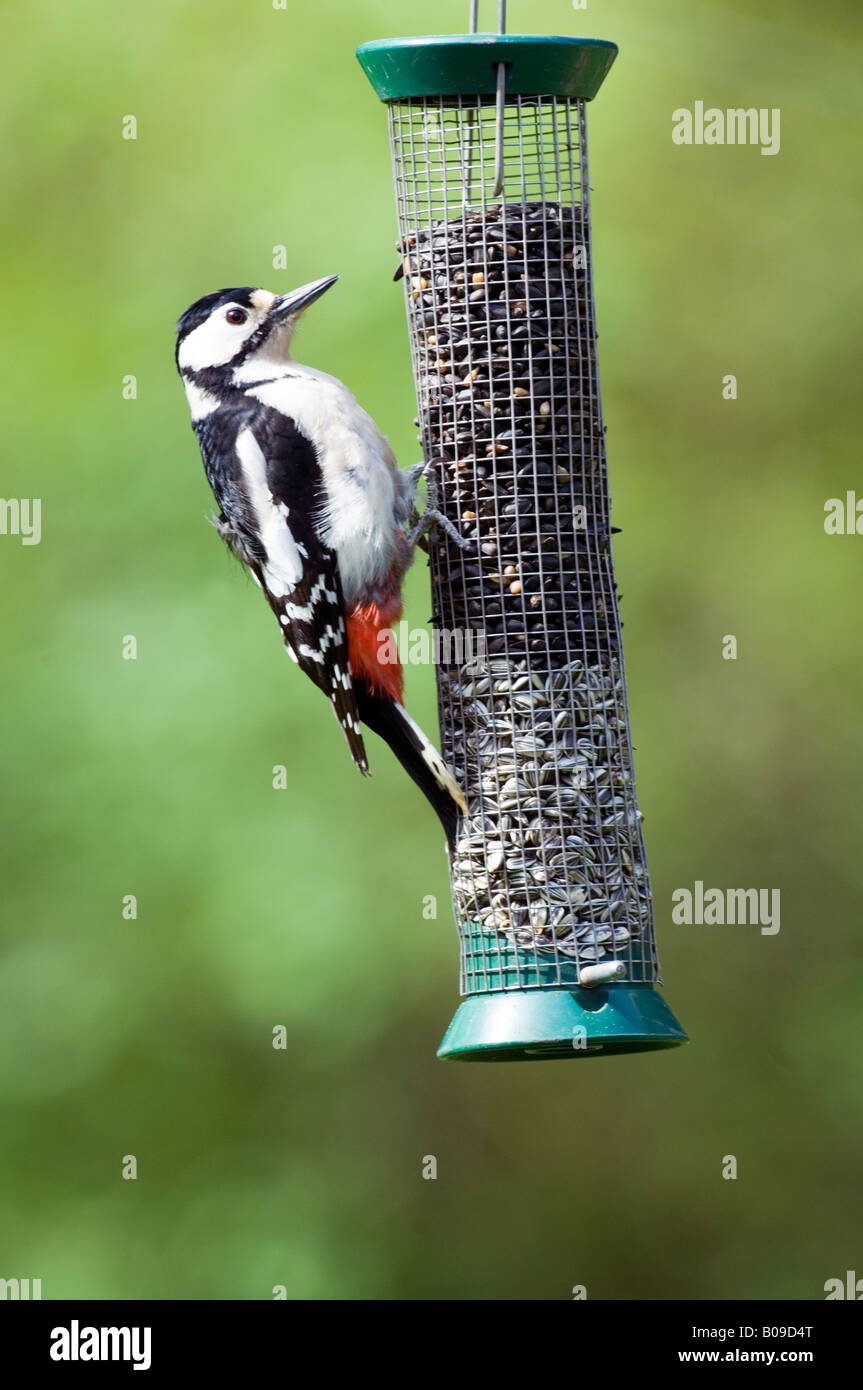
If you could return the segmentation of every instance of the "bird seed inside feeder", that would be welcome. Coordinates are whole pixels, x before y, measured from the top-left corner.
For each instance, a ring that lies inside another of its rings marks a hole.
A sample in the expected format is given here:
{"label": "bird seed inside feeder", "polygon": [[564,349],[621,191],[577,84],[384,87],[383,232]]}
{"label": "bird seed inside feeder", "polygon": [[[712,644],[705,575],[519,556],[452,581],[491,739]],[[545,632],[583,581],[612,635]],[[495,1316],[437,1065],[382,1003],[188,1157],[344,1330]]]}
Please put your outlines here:
{"label": "bird seed inside feeder", "polygon": [[457,919],[533,960],[585,964],[608,958],[627,961],[629,978],[653,978],[655,971],[650,892],[634,786],[618,614],[610,546],[610,518],[587,241],[590,234],[581,207],[543,201],[498,204],[414,228],[401,239],[424,451],[436,469],[442,508],[473,548],[465,553],[440,533],[431,550],[435,626],[450,633],[469,633],[487,660],[438,669],[443,752],[467,791],[471,814],[463,818],[450,866]]}

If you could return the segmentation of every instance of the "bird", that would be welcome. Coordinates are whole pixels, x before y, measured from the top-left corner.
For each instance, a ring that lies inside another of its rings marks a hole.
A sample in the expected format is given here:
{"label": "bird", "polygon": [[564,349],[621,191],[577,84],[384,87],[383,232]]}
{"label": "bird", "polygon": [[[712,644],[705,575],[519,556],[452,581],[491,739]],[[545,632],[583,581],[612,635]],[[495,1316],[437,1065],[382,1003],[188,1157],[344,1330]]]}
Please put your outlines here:
{"label": "bird", "polygon": [[[219,535],[262,590],[278,622],[288,654],[329,700],[359,772],[369,774],[363,727],[380,735],[435,809],[452,849],[460,813],[468,810],[464,794],[439,752],[403,706],[403,673],[393,641],[385,640],[403,614],[402,580],[428,528],[440,524],[460,546],[466,542],[437,507],[433,479],[425,462],[402,471],[385,436],[340,379],[293,360],[290,343],[300,318],[339,278],[331,274],[282,295],[248,286],[223,289],[200,297],[179,317],[175,351],[207,477],[218,509],[212,521]],[[426,475],[428,502],[420,517],[416,508],[417,488]]]}

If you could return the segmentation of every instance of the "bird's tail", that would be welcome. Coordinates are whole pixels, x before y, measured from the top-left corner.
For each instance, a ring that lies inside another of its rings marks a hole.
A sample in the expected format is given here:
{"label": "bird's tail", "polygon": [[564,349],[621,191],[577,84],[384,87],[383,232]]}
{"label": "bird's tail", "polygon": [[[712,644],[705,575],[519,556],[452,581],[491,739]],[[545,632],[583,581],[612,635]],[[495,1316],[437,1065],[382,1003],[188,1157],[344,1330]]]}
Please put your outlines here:
{"label": "bird's tail", "polygon": [[360,721],[369,727],[387,743],[405,770],[423,792],[441,821],[450,847],[454,847],[459,811],[467,812],[467,804],[463,792],[438,751],[401,704],[373,693],[362,683],[354,682]]}

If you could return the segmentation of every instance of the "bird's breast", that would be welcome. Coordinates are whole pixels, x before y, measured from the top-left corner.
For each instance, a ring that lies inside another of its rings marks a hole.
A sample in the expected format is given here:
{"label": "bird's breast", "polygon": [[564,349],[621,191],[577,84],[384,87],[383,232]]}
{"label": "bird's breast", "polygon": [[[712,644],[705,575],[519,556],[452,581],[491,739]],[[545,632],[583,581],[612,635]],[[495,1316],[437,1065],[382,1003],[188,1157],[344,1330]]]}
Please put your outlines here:
{"label": "bird's breast", "polygon": [[364,601],[371,592],[386,586],[401,551],[395,513],[401,500],[400,474],[388,442],[370,416],[360,406],[348,389],[334,378],[298,366],[298,372],[249,391],[264,403],[289,416],[314,446],[322,476],[324,502],[315,524],[322,541],[336,552],[345,599],[348,606]]}

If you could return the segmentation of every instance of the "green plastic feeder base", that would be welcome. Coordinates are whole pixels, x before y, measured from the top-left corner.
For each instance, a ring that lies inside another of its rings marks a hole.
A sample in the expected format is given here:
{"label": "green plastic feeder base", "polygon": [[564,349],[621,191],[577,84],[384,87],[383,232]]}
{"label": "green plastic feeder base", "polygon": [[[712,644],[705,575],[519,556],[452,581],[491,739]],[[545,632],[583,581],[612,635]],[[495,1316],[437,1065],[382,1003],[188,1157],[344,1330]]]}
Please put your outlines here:
{"label": "green plastic feeder base", "polygon": [[650,986],[620,983],[596,988],[539,988],[478,994],[467,997],[457,1010],[437,1054],[440,1059],[459,1061],[528,1061],[573,1058],[668,1048],[688,1042],[688,1037],[658,992]]}

